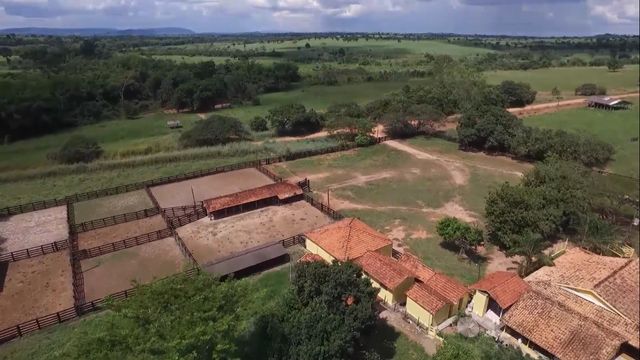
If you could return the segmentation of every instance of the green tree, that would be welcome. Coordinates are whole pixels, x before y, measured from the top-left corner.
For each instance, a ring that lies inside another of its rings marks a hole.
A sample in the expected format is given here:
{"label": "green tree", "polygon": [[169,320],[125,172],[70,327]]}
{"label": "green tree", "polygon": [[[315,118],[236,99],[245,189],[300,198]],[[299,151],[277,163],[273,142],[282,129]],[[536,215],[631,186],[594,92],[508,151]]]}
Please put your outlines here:
{"label": "green tree", "polygon": [[251,130],[255,132],[260,132],[267,131],[268,129],[268,125],[267,120],[263,117],[259,116],[255,116],[250,122],[249,125]]}
{"label": "green tree", "polygon": [[510,81],[511,80],[506,80],[501,83],[498,87],[500,93],[504,96],[506,103],[508,107],[523,107],[534,102],[536,97],[537,92],[534,90],[532,90],[530,85],[526,83]]}
{"label": "green tree", "polygon": [[509,152],[512,139],[522,126],[522,121],[504,109],[496,106],[480,106],[463,113],[457,127],[459,145],[463,149],[472,149],[503,152]]}
{"label": "green tree", "polygon": [[438,235],[447,243],[457,246],[462,251],[468,251],[475,248],[483,242],[483,234],[482,230],[478,228],[465,223],[454,217],[445,217],[438,222],[436,227]]}
{"label": "green tree", "polygon": [[327,121],[325,127],[330,133],[343,138],[348,141],[352,141],[358,136],[360,136],[360,140],[364,141],[366,136],[368,138],[374,126],[373,122],[366,118],[363,110],[361,106],[355,103],[346,103],[342,104],[335,104],[330,106],[325,114]]}
{"label": "green tree", "polygon": [[13,54],[13,52],[11,48],[9,47],[0,47],[0,57],[4,57],[8,65],[10,62],[11,57]]}
{"label": "green tree", "polygon": [[555,85],[551,91],[552,96],[556,99],[558,103],[557,104],[559,107],[559,103],[562,98],[562,93],[560,89],[556,86]]}
{"label": "green tree", "polygon": [[217,115],[213,115],[206,119],[198,122],[195,126],[181,134],[179,141],[182,147],[191,147],[212,146],[229,143],[235,141],[245,140],[249,138],[249,134],[243,123],[236,119],[231,117]]}
{"label": "green tree", "polygon": [[615,72],[623,68],[624,66],[623,64],[617,57],[613,56],[609,58],[609,60],[607,62],[607,67],[611,72]]}
{"label": "green tree", "polygon": [[312,109],[308,110],[301,104],[286,104],[270,109],[266,117],[272,126],[276,131],[278,135],[300,135],[307,134],[319,131],[324,125],[325,121],[323,116]]}
{"label": "green tree", "polygon": [[320,262],[297,264],[295,274],[290,291],[272,313],[259,318],[254,336],[257,340],[255,358],[304,360],[309,359],[351,359],[356,350],[358,342],[361,336],[373,328],[376,318],[374,307],[377,290],[371,286],[371,282],[363,276],[360,268],[351,263],[335,263],[330,265]]}
{"label": "green tree", "polygon": [[521,360],[530,359],[530,357],[524,355],[518,350],[512,347],[499,346],[492,338],[482,335],[472,338],[463,337],[462,335],[457,334],[445,336],[443,345],[432,359],[435,360]]}
{"label": "green tree", "polygon": [[79,163],[88,163],[97,159],[102,155],[104,151],[94,139],[81,135],[74,135],[66,141],[54,157],[58,162],[66,164]]}

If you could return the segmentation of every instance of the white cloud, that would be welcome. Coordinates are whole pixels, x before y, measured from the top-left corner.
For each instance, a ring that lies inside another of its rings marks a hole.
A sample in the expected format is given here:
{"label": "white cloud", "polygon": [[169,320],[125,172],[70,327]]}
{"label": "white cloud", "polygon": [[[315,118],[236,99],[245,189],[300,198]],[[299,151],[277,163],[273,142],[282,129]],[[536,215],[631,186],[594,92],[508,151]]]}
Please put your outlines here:
{"label": "white cloud", "polygon": [[588,0],[587,3],[591,14],[600,17],[613,24],[624,24],[637,23],[640,16],[640,2],[637,0]]}

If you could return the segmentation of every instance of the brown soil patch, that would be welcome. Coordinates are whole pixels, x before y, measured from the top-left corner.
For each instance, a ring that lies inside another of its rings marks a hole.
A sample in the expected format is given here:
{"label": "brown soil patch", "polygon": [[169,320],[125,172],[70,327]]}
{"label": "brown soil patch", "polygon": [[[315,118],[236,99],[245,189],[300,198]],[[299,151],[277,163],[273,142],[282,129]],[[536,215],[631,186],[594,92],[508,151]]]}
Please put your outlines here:
{"label": "brown soil patch", "polygon": [[3,290],[0,295],[0,330],[11,326],[69,308],[74,306],[72,282],[72,272],[68,252],[62,251],[16,262],[9,263]]}
{"label": "brown soil patch", "polygon": [[271,179],[254,168],[250,168],[213,175],[152,187],[151,190],[153,195],[157,200],[160,206],[164,208],[189,205],[193,205],[193,195],[196,201],[201,201],[212,198],[242,191],[273,183]]}
{"label": "brown soil patch", "polygon": [[80,223],[126,213],[134,212],[153,207],[153,203],[145,190],[139,190],[85,201],[74,203],[75,223]]}
{"label": "brown soil patch", "polygon": [[203,265],[224,257],[267,243],[309,231],[332,222],[328,217],[305,201],[300,201],[295,203],[279,206],[272,206],[226,218],[212,221],[206,218],[177,229],[177,231],[188,247],[199,264]]}
{"label": "brown soil patch", "polygon": [[167,226],[161,215],[157,215],[151,217],[124,223],[99,229],[89,231],[78,234],[78,244],[80,249],[86,249],[134,237],[159,230],[165,229]]}
{"label": "brown soil patch", "polygon": [[[523,108],[513,108],[507,110],[518,117],[525,117],[542,114],[555,112],[568,109],[584,107],[586,106],[585,101],[586,97],[579,98],[557,102],[552,102],[540,104],[529,105]],[[639,97],[640,93],[628,93],[630,94],[610,95],[615,98]]]}
{"label": "brown soil patch", "polygon": [[95,300],[132,287],[134,281],[142,284],[151,282],[155,279],[163,278],[182,271],[188,263],[172,237],[160,240],[93,258],[82,260],[81,264],[84,280],[85,297],[87,301]]}
{"label": "brown soil patch", "polygon": [[411,239],[424,239],[428,237],[429,235],[429,233],[425,230],[419,230],[417,231],[413,231],[410,236]]}
{"label": "brown soil patch", "polygon": [[487,265],[485,273],[488,274],[498,271],[509,271],[516,272],[518,266],[517,262],[521,260],[521,257],[517,256],[511,257],[507,257],[505,253],[494,247],[491,251],[479,251],[480,254],[488,258]]}
{"label": "brown soil patch", "polygon": [[334,189],[350,186],[361,186],[366,184],[370,182],[392,177],[396,174],[392,171],[386,171],[368,175],[362,175],[358,174],[354,177],[348,180],[341,182],[336,183],[329,185],[329,188]]}
{"label": "brown soil patch", "polygon": [[448,216],[452,217],[456,217],[466,222],[473,222],[478,221],[478,215],[473,212],[469,211],[463,207],[456,200],[447,203],[441,207],[436,209],[428,208],[422,210],[433,214],[433,219],[438,220],[443,217]]}
{"label": "brown soil patch", "polygon": [[68,233],[67,214],[65,205],[52,208],[16,215],[10,217],[0,218],[0,253],[5,253],[33,247],[63,240],[68,238]]}

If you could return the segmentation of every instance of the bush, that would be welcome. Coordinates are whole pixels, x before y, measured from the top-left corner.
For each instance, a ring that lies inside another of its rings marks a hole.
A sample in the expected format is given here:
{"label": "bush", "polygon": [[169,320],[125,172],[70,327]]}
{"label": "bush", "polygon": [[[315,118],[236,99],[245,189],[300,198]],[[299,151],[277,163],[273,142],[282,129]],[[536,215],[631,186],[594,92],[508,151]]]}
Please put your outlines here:
{"label": "bush", "polygon": [[373,145],[375,142],[374,138],[372,136],[365,134],[357,134],[355,138],[355,142],[357,146],[362,147]]}
{"label": "bush", "polygon": [[575,95],[587,96],[600,95],[606,95],[607,91],[605,87],[599,86],[595,84],[591,83],[586,83],[581,85],[575,89]]}
{"label": "bush", "polygon": [[267,121],[266,119],[260,116],[256,116],[251,120],[249,125],[251,130],[255,132],[259,132],[266,131],[268,130],[268,126]]}
{"label": "bush", "polygon": [[269,110],[267,118],[272,127],[276,129],[276,133],[280,136],[285,135],[303,135],[313,133],[319,131],[323,127],[325,120],[323,116],[312,109],[307,110],[304,105],[298,104],[285,104]]}
{"label": "bush", "polygon": [[479,245],[483,242],[483,233],[481,229],[469,225],[454,217],[445,217],[437,223],[437,233],[446,242],[454,245],[458,247],[462,250],[466,250]]}
{"label": "bush", "polygon": [[230,142],[244,140],[249,138],[249,134],[242,123],[235,118],[217,115],[213,115],[207,119],[199,122],[191,129],[183,133],[179,140],[182,147],[190,147],[211,146],[229,143]]}
{"label": "bush", "polygon": [[499,92],[504,96],[506,103],[507,107],[523,107],[530,104],[534,102],[537,92],[531,89],[531,87],[529,84],[520,82],[516,83],[516,82],[507,80],[502,82],[498,87]]}
{"label": "bush", "polygon": [[502,108],[494,106],[486,106],[472,109],[462,115],[457,128],[458,138],[459,144],[462,149],[472,149],[502,152],[509,152],[512,139],[520,128],[523,126],[519,119]]}
{"label": "bush", "polygon": [[65,142],[60,150],[52,157],[57,161],[64,164],[85,163],[91,162],[99,158],[103,154],[103,150],[95,140],[81,135],[74,135]]}

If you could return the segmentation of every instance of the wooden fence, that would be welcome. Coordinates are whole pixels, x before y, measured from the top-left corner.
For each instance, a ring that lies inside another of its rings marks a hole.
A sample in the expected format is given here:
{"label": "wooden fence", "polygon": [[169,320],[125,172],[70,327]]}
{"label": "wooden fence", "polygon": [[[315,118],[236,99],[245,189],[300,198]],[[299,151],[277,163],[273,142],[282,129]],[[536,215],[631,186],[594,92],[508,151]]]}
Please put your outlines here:
{"label": "wooden fence", "polygon": [[275,182],[282,182],[283,180],[283,178],[277,175],[265,167],[261,165],[260,165],[255,168]]}
{"label": "wooden fence", "polygon": [[81,249],[76,254],[78,260],[82,260],[99,256],[120,250],[122,250],[140,245],[159,240],[172,236],[173,234],[171,229],[166,228],[161,230],[118,241],[87,249]]}
{"label": "wooden fence", "polygon": [[344,218],[344,216],[340,213],[333,209],[329,207],[320,201],[315,200],[312,196],[305,192],[304,196],[304,200],[308,202],[310,204],[318,209],[325,214],[330,217],[334,220],[340,220]]}
{"label": "wooden fence", "polygon": [[189,224],[203,218],[207,216],[206,210],[203,208],[198,208],[196,212],[191,214],[187,214],[180,216],[172,218],[166,218],[169,223],[169,227],[173,229]]}
{"label": "wooden fence", "polygon": [[186,245],[183,240],[176,231],[172,229],[173,235],[177,245],[184,256],[190,261],[193,266],[194,267],[198,267],[198,263]]}
{"label": "wooden fence", "polygon": [[124,223],[139,220],[160,214],[160,209],[154,207],[152,208],[145,209],[134,212],[116,215],[104,218],[89,221],[73,225],[73,232],[79,233],[93,230]]}
{"label": "wooden fence", "polygon": [[51,243],[29,248],[15,251],[8,253],[0,254],[0,262],[13,262],[17,261],[31,258],[57,252],[69,248],[69,243],[67,239]]}
{"label": "wooden fence", "polygon": [[7,216],[16,215],[29,212],[46,209],[53,207],[66,205],[67,203],[66,199],[50,199],[29,203],[6,207],[0,209],[0,216]]}
{"label": "wooden fence", "polygon": [[193,205],[176,207],[164,208],[163,207],[162,211],[165,217],[172,218],[180,217],[187,215],[196,214],[199,212],[206,211],[203,206],[201,202],[195,206]]}

